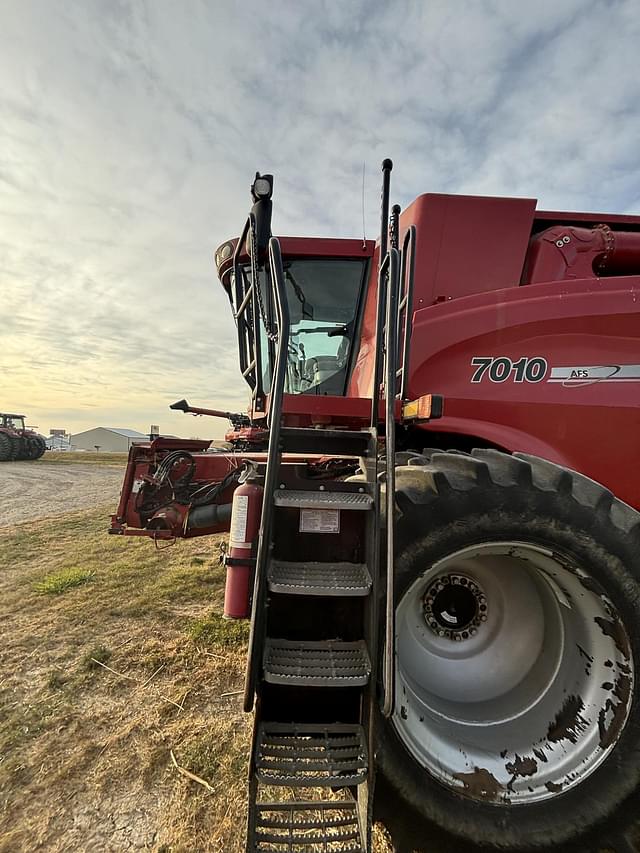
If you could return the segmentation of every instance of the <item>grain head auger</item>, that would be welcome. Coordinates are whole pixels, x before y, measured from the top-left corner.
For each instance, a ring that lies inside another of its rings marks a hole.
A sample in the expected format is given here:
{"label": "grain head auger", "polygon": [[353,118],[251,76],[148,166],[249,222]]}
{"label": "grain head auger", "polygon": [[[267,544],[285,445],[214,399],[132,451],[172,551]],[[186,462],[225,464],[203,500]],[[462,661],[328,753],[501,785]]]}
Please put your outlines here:
{"label": "grain head auger", "polygon": [[159,438],[132,448],[112,533],[169,540],[230,530],[224,615],[251,621],[243,706],[256,715],[249,771],[247,851],[261,853],[363,853],[372,849],[372,820],[385,822],[398,850],[427,849],[435,837],[443,850],[632,849],[629,833],[640,791],[640,713],[635,666],[640,654],[640,533],[637,432],[640,423],[640,217],[537,211],[535,200],[421,195],[404,211],[389,205],[391,161],[383,161],[381,232],[379,242],[271,236],[273,177],[257,174],[251,189],[253,206],[240,236],[219,246],[214,260],[237,324],[240,368],[252,394],[248,415],[191,406],[183,399],[172,408],[229,419],[228,449],[212,449],[206,441]]}

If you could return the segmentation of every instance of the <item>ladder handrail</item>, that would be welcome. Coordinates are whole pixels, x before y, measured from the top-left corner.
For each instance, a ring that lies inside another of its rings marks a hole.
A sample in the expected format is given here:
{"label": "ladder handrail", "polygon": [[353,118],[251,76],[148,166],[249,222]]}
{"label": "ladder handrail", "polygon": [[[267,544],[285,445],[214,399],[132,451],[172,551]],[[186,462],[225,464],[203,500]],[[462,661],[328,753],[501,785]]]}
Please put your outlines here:
{"label": "ladder handrail", "polygon": [[384,330],[386,297],[386,285],[388,262],[389,213],[390,185],[390,177],[393,166],[392,160],[386,158],[382,163],[381,220],[378,262],[378,283],[376,317],[376,334],[375,338],[376,346],[373,375],[371,415],[370,424],[372,428],[378,429],[380,420],[379,414],[380,388],[382,377],[383,356],[380,344],[383,338]]}
{"label": "ladder handrail", "polygon": [[394,697],[394,653],[395,609],[394,580],[395,476],[395,410],[398,348],[397,343],[397,318],[399,297],[401,257],[398,249],[392,246],[387,255],[389,268],[386,304],[386,317],[384,339],[385,365],[385,457],[386,466],[385,489],[386,568],[385,622],[383,669],[382,675],[383,687],[383,715],[388,718],[393,711]]}
{"label": "ladder handrail", "polygon": [[400,276],[400,285],[402,296],[399,303],[398,318],[398,339],[400,335],[400,325],[402,316],[404,313],[404,331],[402,339],[402,347],[399,359],[401,366],[398,371],[400,375],[400,384],[396,398],[402,401],[406,398],[406,380],[408,364],[410,353],[411,333],[412,329],[411,321],[413,302],[416,244],[416,237],[417,233],[415,225],[410,225],[405,234],[402,249],[402,262]]}
{"label": "ladder handrail", "polygon": [[[240,370],[251,386],[255,398],[263,396],[262,379],[262,361],[260,343],[259,289],[260,285],[255,238],[256,221],[252,211],[248,216],[235,248],[233,259],[234,293],[234,318],[237,322],[240,360]],[[247,286],[246,278],[240,258],[246,238],[251,234],[252,248],[250,253],[251,273],[251,284]]]}
{"label": "ladder handrail", "polygon": [[[404,235],[402,251],[398,253],[401,261],[395,317],[396,333],[395,337],[396,357],[396,381],[393,386],[395,399],[404,401],[406,394],[406,379],[411,339],[411,315],[413,304],[416,240],[416,227],[412,224]],[[379,426],[380,387],[384,372],[385,354],[384,347],[378,344],[386,340],[386,307],[388,303],[389,251],[381,262],[378,278],[378,285],[376,323],[376,348],[373,376],[371,419],[371,427]],[[404,316],[404,328],[402,331],[402,320]]]}
{"label": "ladder handrail", "polygon": [[382,380],[384,355],[381,343],[383,341],[386,311],[387,293],[387,284],[389,264],[389,254],[386,253],[380,264],[378,275],[378,283],[376,317],[376,346],[373,375],[371,417],[370,424],[372,428],[378,428],[380,420],[379,414],[380,396],[380,388]]}
{"label": "ladder handrail", "polygon": [[244,710],[249,713],[253,707],[257,675],[260,665],[259,654],[262,648],[262,639],[265,611],[265,581],[266,569],[272,545],[271,536],[273,501],[280,458],[280,435],[284,389],[288,360],[288,351],[290,328],[290,315],[287,301],[280,245],[276,237],[271,237],[268,253],[276,317],[277,347],[268,412],[269,435],[268,454],[264,484],[264,491],[254,579],[247,664],[244,693]]}

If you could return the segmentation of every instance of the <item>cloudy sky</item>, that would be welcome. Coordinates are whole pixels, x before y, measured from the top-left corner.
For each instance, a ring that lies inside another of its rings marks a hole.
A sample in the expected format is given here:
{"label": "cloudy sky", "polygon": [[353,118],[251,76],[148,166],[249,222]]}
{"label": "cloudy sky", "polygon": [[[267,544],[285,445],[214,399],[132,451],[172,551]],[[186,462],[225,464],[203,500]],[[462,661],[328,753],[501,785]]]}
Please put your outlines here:
{"label": "cloudy sky", "polygon": [[543,207],[640,213],[640,0],[432,0],[376,3],[357,0],[234,2],[211,0],[0,0],[0,409],[25,411],[43,432],[54,426],[76,431],[98,425],[131,427],[146,431],[152,422],[177,435],[220,435],[226,424],[169,413],[167,404],[183,396],[202,405],[245,410],[248,398],[236,368],[235,332],[229,308],[211,262],[214,247],[239,231],[249,208],[248,188],[255,170],[275,173],[274,231],[279,234],[362,236],[362,164],[366,164],[366,230],[373,237],[378,219],[379,163],[387,155],[395,160],[393,199],[405,205],[422,191],[533,196]]}

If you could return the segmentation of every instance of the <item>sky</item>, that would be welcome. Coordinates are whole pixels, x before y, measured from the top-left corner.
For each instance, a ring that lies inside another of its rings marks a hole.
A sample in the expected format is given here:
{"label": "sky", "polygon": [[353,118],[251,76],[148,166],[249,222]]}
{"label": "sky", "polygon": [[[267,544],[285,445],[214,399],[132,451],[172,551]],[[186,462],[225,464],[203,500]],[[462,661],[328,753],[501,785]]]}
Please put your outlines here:
{"label": "sky", "polygon": [[379,223],[380,161],[393,158],[392,200],[405,206],[422,191],[535,197],[542,208],[640,213],[640,68],[640,0],[461,0],[375,3],[358,0],[232,1],[215,0],[0,0],[0,410],[23,412],[42,431],[113,426],[147,431],[153,422],[164,432],[182,436],[221,437],[227,423],[170,412],[167,405],[182,396],[195,404],[244,412],[248,404],[248,391],[238,372],[235,329],[227,298],[215,275],[213,253],[218,244],[239,232],[250,207],[249,187],[256,170],[275,175],[273,231],[280,235],[362,237],[362,178],[364,165],[365,231],[374,238]]}

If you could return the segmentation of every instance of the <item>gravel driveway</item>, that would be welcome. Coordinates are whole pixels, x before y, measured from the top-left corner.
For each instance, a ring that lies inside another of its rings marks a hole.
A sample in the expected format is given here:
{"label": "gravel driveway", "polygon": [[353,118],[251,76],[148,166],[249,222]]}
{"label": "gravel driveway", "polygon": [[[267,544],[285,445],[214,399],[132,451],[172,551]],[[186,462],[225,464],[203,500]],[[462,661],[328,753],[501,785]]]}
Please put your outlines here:
{"label": "gravel driveway", "polygon": [[57,464],[38,461],[19,461],[0,463],[0,528],[42,518],[52,517],[110,502],[115,513],[118,498],[124,475],[125,467],[88,464]]}

